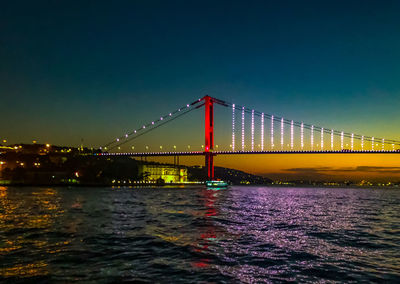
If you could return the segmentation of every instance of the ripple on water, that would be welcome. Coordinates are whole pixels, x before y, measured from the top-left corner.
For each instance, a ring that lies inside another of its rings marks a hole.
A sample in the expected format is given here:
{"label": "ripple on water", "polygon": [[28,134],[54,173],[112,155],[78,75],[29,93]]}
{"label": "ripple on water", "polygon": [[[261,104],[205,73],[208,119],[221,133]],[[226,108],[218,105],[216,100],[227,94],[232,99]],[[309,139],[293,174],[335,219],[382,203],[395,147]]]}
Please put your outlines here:
{"label": "ripple on water", "polygon": [[378,282],[395,283],[400,277],[400,191],[384,189],[351,189],[244,187],[233,186],[226,190],[210,191],[200,188],[69,188],[23,188],[5,187],[0,197],[0,280],[11,282],[111,282],[164,283],[213,282],[229,283],[282,282]]}

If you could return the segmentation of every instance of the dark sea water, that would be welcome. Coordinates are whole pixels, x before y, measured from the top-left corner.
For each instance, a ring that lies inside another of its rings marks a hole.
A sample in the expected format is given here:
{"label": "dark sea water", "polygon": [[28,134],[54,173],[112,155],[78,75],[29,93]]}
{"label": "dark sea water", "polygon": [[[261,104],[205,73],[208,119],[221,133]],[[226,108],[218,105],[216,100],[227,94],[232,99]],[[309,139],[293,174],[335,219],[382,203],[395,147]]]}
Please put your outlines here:
{"label": "dark sea water", "polygon": [[147,283],[240,283],[329,282],[400,283],[400,189],[239,187],[234,186],[226,190],[207,190],[201,187],[171,188],[116,188],[0,187],[0,281],[12,283],[21,282],[46,283],[50,282],[69,283],[75,282],[98,283],[142,282]]}

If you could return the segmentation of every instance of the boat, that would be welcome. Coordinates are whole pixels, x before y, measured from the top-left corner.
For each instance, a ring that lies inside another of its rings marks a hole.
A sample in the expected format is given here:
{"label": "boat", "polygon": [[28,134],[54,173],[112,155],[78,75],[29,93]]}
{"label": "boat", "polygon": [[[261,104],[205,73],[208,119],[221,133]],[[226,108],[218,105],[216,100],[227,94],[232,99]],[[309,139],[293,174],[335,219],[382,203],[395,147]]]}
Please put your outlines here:
{"label": "boat", "polygon": [[218,189],[227,188],[229,186],[228,182],[220,180],[209,180],[211,181],[206,181],[206,183],[205,183],[207,188],[220,188]]}

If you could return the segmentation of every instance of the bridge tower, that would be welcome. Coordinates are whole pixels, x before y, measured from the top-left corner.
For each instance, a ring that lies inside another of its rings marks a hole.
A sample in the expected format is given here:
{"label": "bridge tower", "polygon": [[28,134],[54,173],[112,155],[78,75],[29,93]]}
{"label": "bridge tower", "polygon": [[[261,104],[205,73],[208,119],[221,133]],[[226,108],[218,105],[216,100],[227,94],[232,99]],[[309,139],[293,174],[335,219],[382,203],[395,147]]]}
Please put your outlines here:
{"label": "bridge tower", "polygon": [[214,163],[213,159],[214,153],[213,154],[214,140],[214,111],[213,113],[214,105],[214,99],[208,95],[203,97],[205,109],[205,165],[208,179],[210,180],[214,179]]}

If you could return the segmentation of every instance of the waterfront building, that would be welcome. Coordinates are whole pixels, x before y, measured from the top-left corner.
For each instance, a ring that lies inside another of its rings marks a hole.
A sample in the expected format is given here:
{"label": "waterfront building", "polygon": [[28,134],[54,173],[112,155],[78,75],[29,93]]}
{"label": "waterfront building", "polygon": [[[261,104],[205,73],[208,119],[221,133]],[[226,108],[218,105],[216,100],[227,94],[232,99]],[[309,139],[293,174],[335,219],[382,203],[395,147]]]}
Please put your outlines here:
{"label": "waterfront building", "polygon": [[176,183],[180,183],[187,182],[187,168],[182,166],[167,165],[155,164],[143,164],[139,166],[139,176],[142,177],[144,181],[155,182]]}

